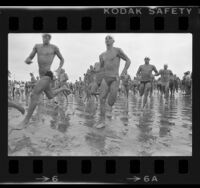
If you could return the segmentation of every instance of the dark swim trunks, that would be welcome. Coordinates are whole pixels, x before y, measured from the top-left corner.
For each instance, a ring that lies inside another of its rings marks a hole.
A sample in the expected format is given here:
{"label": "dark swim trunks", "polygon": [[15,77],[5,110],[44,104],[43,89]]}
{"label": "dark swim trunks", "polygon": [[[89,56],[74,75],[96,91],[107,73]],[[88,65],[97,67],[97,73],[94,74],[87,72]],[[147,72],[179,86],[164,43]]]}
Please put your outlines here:
{"label": "dark swim trunks", "polygon": [[144,87],[147,83],[151,83],[151,81],[140,81],[141,84],[144,84]]}
{"label": "dark swim trunks", "polygon": [[53,79],[53,73],[51,71],[47,71],[45,74],[45,76],[47,76],[51,78],[52,81]]}
{"label": "dark swim trunks", "polygon": [[104,76],[104,79],[106,82],[109,87],[114,81],[117,81],[116,77],[110,77],[106,76],[105,78]]}
{"label": "dark swim trunks", "polygon": [[96,81],[98,85],[99,86],[100,86],[103,79],[104,79],[108,86],[109,86],[113,83],[111,82],[117,81],[117,78],[112,76],[112,77],[108,75],[104,75],[106,74],[103,72],[100,72],[96,73]]}

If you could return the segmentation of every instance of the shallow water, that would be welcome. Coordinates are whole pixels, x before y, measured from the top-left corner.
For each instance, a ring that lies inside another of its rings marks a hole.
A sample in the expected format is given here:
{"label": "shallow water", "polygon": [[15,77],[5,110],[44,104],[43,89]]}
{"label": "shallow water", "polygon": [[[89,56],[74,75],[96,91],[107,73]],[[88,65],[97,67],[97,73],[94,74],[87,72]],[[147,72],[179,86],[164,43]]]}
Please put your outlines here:
{"label": "shallow water", "polygon": [[[175,96],[171,97],[167,100],[163,98],[155,91],[151,99],[149,98],[146,108],[142,111],[141,106],[142,102],[139,96],[130,94],[128,101],[124,96],[120,96],[114,106],[111,113],[106,113],[106,116],[101,116],[99,110],[99,104],[93,99],[85,103],[77,96],[70,95],[68,99],[68,104],[65,100],[61,100],[59,106],[51,102],[44,104],[41,103],[33,115],[28,127],[24,130],[12,130],[11,128],[17,126],[24,117],[18,111],[9,108],[8,113],[9,124],[8,133],[8,155],[11,156],[192,156],[192,101],[191,96],[185,96],[180,93],[176,93]],[[102,128],[95,128],[100,124],[106,125]]]}

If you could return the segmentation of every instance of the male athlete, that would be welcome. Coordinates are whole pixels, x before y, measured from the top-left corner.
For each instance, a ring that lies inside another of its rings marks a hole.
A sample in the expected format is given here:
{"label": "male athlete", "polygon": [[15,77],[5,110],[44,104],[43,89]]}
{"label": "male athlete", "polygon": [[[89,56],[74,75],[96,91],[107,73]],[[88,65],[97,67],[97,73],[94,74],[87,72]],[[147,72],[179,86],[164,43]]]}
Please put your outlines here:
{"label": "male athlete", "polygon": [[168,69],[168,65],[166,63],[164,66],[164,69],[161,69],[155,76],[161,75],[161,81],[160,79],[161,83],[161,89],[162,93],[160,94],[164,93],[166,99],[167,97],[168,99],[169,93],[169,83],[171,75],[173,75],[172,71]]}
{"label": "male athlete", "polygon": [[[57,89],[58,88],[62,88],[60,87],[66,86],[67,88],[67,83],[68,79],[69,79],[67,74],[63,68],[57,73],[58,75],[58,84],[56,88]],[[68,100],[67,96],[70,94],[70,90],[68,88],[68,92],[64,91],[63,92],[63,93],[65,96],[67,100]]]}
{"label": "male athlete", "polygon": [[33,63],[32,60],[37,53],[38,67],[39,65],[39,72],[40,80],[38,81],[33,89],[30,100],[30,103],[27,114],[25,118],[19,126],[19,130],[20,129],[26,128],[33,113],[39,101],[40,95],[44,92],[49,100],[53,98],[59,93],[63,91],[68,91],[68,90],[64,85],[63,87],[56,90],[52,90],[50,86],[51,83],[53,79],[53,74],[50,69],[54,59],[55,55],[57,55],[60,60],[60,65],[57,71],[58,72],[60,71],[64,63],[64,60],[57,46],[50,44],[51,35],[49,34],[44,34],[42,35],[43,43],[41,44],[36,44],[33,49],[31,53],[25,61],[25,63],[29,64]]}
{"label": "male athlete", "polygon": [[151,89],[152,85],[152,71],[156,72],[154,73],[158,73],[158,72],[155,66],[150,64],[149,63],[150,59],[149,57],[145,57],[144,62],[145,60],[145,64],[139,66],[138,70],[136,75],[137,75],[138,78],[140,75],[140,86],[139,88],[140,96],[143,96],[144,94],[143,103],[143,108],[145,107],[147,100],[147,98]]}
{"label": "male athlete", "polygon": [[124,87],[126,94],[127,99],[129,95],[130,84],[131,82],[131,78],[129,74],[125,73],[124,76],[121,77],[122,83],[122,84]]}
{"label": "male athlete", "polygon": [[108,35],[105,39],[106,47],[106,51],[102,53],[99,57],[101,70],[100,72],[103,73],[102,79],[100,87],[100,99],[101,113],[104,114],[105,112],[105,104],[107,97],[108,99],[108,103],[111,108],[111,109],[115,102],[117,97],[117,93],[119,88],[119,72],[120,60],[123,59],[126,63],[124,68],[120,76],[124,76],[128,69],[131,63],[131,62],[127,55],[119,48],[113,46],[114,42],[114,38],[112,36]]}

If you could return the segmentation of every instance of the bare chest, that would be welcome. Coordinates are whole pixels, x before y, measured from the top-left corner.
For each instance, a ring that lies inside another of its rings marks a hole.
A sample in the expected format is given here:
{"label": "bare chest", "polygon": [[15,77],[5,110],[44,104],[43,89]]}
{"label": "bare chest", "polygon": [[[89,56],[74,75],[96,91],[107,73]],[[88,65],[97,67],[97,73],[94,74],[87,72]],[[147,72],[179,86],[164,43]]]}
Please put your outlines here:
{"label": "bare chest", "polygon": [[168,70],[163,70],[163,75],[164,77],[168,77],[170,75],[170,71]]}
{"label": "bare chest", "polygon": [[39,47],[38,50],[38,55],[48,56],[53,55],[55,54],[54,49],[51,47]]}
{"label": "bare chest", "polygon": [[104,62],[111,62],[117,59],[118,59],[117,52],[113,50],[114,51],[106,52],[102,55],[102,58]]}
{"label": "bare chest", "polygon": [[141,69],[142,72],[145,73],[151,73],[152,69],[153,69],[152,66],[143,66]]}

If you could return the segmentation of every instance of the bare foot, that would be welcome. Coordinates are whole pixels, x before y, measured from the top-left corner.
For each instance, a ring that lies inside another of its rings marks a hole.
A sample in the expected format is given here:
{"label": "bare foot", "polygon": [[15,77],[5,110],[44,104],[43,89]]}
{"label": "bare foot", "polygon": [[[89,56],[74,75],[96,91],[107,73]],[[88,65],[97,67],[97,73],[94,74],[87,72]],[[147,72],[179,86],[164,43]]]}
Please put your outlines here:
{"label": "bare foot", "polygon": [[25,109],[22,107],[20,107],[19,110],[24,116],[25,113]]}
{"label": "bare foot", "polygon": [[22,121],[16,128],[12,128],[16,130],[21,130],[27,128],[28,124],[28,121],[24,121],[26,120]]}

